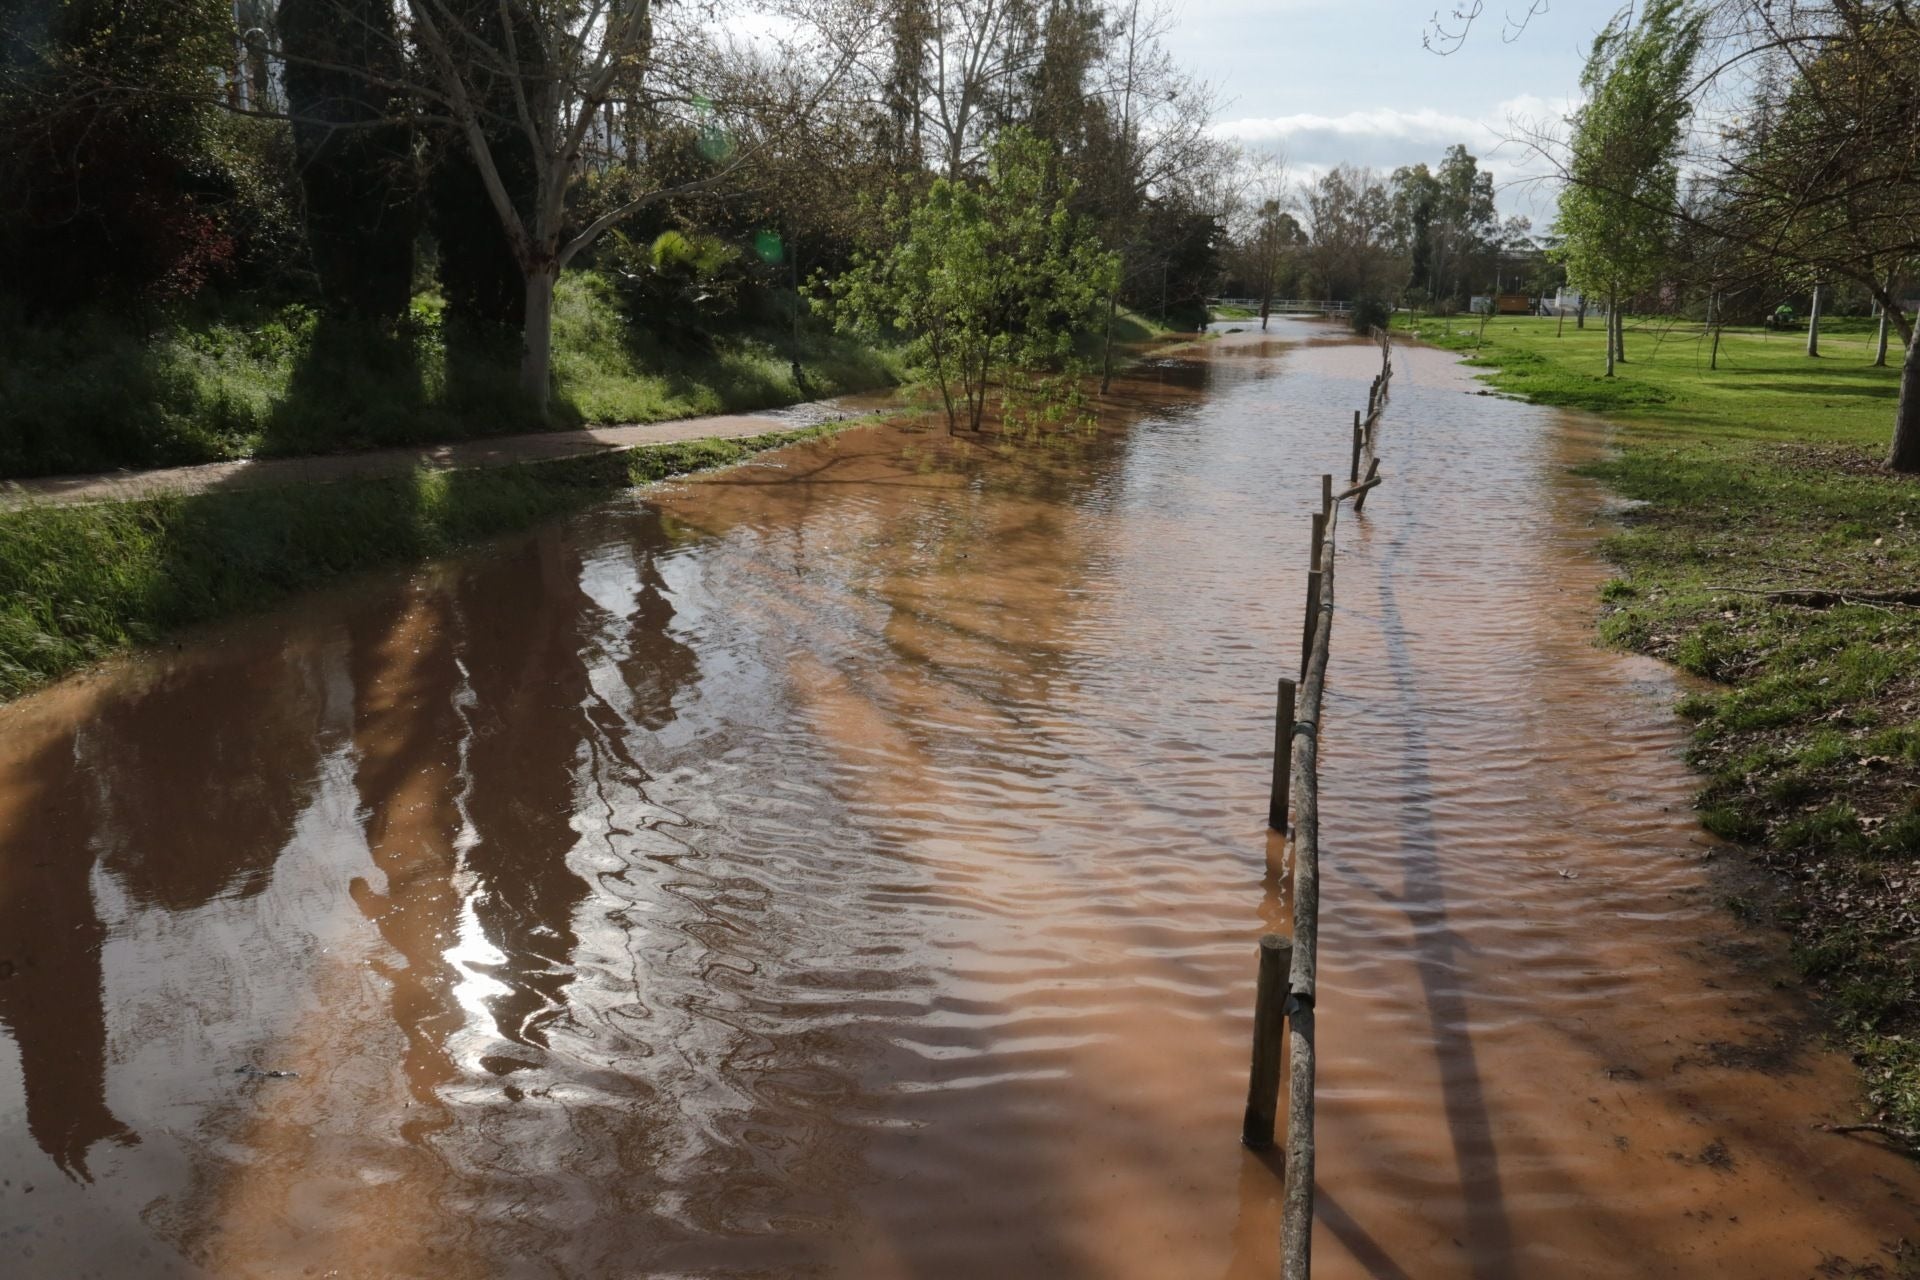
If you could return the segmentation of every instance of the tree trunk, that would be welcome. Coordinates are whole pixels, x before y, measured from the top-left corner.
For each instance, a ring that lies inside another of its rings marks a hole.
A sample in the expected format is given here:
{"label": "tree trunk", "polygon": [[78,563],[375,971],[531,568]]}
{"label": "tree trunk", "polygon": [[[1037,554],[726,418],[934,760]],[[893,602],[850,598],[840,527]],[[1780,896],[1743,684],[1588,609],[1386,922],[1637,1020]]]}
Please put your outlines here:
{"label": "tree trunk", "polygon": [[1896,472],[1920,472],[1920,327],[1916,327],[1909,341],[1903,363],[1893,440],[1887,466]]}
{"label": "tree trunk", "polygon": [[1607,352],[1605,377],[1615,377],[1616,353],[1617,348],[1615,338],[1618,315],[1617,302],[1617,293],[1610,290],[1606,323],[1606,338]]}
{"label": "tree trunk", "polygon": [[[1889,308],[1884,301],[1880,301],[1875,366],[1884,367],[1887,363],[1890,330],[1891,326]],[[1885,292],[1891,296],[1895,282],[1893,274],[1889,272],[1886,281]]]}
{"label": "tree trunk", "polygon": [[1614,340],[1615,356],[1618,363],[1626,363],[1627,359],[1624,347],[1624,319],[1617,302],[1617,290],[1616,299],[1612,309],[1613,316],[1612,321]]}
{"label": "tree trunk", "polygon": [[1103,347],[1102,375],[1099,392],[1104,396],[1108,392],[1112,373],[1113,331],[1117,309],[1117,287],[1109,292],[1105,333]]}
{"label": "tree trunk", "polygon": [[552,318],[557,269],[542,265],[526,274],[526,308],[520,381],[522,392],[541,417],[545,416],[550,401]]}
{"label": "tree trunk", "polygon": [[1584,330],[1584,323],[1587,307],[1587,303],[1583,293],[1582,300],[1576,309],[1576,330]]}
{"label": "tree trunk", "polygon": [[1710,297],[1708,322],[1711,330],[1710,370],[1717,370],[1717,354],[1720,341],[1720,326],[1718,320],[1718,294],[1716,293]]}
{"label": "tree trunk", "polygon": [[1819,357],[1819,330],[1821,314],[1823,289],[1821,283],[1816,281],[1812,292],[1806,352],[1809,357]]}

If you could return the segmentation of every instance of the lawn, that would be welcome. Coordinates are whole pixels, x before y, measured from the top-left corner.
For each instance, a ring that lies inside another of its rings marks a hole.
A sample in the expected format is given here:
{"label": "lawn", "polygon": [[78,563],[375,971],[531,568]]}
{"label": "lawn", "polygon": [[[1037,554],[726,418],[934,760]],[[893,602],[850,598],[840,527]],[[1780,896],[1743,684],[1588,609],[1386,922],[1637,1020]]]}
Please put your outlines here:
{"label": "lawn", "polygon": [[543,423],[517,391],[519,340],[512,334],[471,335],[443,322],[439,299],[423,294],[397,331],[333,321],[307,307],[215,299],[142,313],[93,311],[38,323],[0,313],[0,478],[191,464],[252,456],[311,454],[451,440],[593,423],[647,422],[705,414],[754,410],[899,381],[904,372],[896,353],[805,323],[670,344],[626,320],[605,280],[589,271],[564,276],[556,298],[553,408]]}
{"label": "lawn", "polygon": [[1605,586],[1601,633],[1609,643],[1662,657],[1715,683],[1679,706],[1695,726],[1690,762],[1706,776],[1698,801],[1707,828],[1748,847],[1780,886],[1772,901],[1729,904],[1787,928],[1809,987],[1865,1070],[1873,1111],[1901,1127],[1920,1127],[1920,932],[1909,906],[1920,886],[1920,609],[1874,595],[1920,588],[1920,479],[1884,473],[1902,351],[1894,341],[1887,368],[1873,368],[1874,334],[1857,319],[1823,333],[1820,358],[1805,355],[1805,332],[1727,331],[1714,369],[1699,325],[1644,318],[1628,324],[1625,365],[1605,379],[1603,328],[1536,318],[1477,320],[1422,321],[1420,337],[1470,354],[1496,389],[1539,402],[1597,411],[1619,425],[1616,454],[1588,470],[1638,506],[1606,547],[1620,574]]}

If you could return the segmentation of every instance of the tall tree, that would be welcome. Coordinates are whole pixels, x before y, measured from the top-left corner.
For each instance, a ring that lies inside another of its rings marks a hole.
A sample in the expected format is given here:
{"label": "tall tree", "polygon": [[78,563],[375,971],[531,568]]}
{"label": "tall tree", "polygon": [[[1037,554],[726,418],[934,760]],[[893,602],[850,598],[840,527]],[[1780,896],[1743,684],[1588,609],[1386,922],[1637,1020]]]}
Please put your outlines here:
{"label": "tall tree", "polygon": [[1274,290],[1290,257],[1307,237],[1285,206],[1288,182],[1286,163],[1276,157],[1267,157],[1255,162],[1246,178],[1245,196],[1236,211],[1235,258],[1239,275],[1257,301],[1262,330],[1268,327]]}
{"label": "tall tree", "polygon": [[405,313],[411,297],[413,244],[416,226],[412,139],[405,101],[395,88],[404,77],[389,0],[281,0],[278,23],[285,60],[284,77],[303,195],[308,243],[324,298],[334,310],[387,321]]}
{"label": "tall tree", "polygon": [[1386,187],[1372,170],[1340,165],[1306,188],[1304,200],[1309,239],[1303,257],[1326,299],[1352,301],[1381,298],[1386,292],[1395,261],[1392,245],[1391,202]]}
{"label": "tall tree", "polygon": [[[802,120],[843,74],[866,36],[865,15],[854,15],[854,31],[831,24],[842,14],[830,4],[786,9],[791,29],[772,55],[728,48],[704,23],[709,12],[675,5],[672,24],[646,4],[590,0],[584,5],[537,5],[518,0],[408,0],[424,78],[416,90],[443,111],[474,162],[482,191],[504,235],[523,296],[521,389],[543,411],[550,397],[553,303],[559,272],[611,227],[676,193],[714,184],[739,170],[766,132]],[[580,224],[574,220],[569,197],[594,169],[591,156],[614,149],[603,108],[642,95],[650,112],[680,111],[679,125],[694,135],[713,165],[701,178],[643,182]],[[523,189],[515,179],[520,162],[530,163],[533,180]]]}
{"label": "tall tree", "polygon": [[1676,159],[1692,107],[1686,93],[1701,44],[1704,17],[1685,0],[1649,0],[1637,26],[1629,26],[1624,15],[1614,18],[1595,40],[1581,79],[1588,99],[1573,117],[1574,130],[1566,186],[1560,198],[1556,231],[1570,279],[1585,292],[1603,292],[1608,300],[1607,376],[1612,377],[1622,352],[1621,299],[1654,279],[1667,251],[1678,184]]}

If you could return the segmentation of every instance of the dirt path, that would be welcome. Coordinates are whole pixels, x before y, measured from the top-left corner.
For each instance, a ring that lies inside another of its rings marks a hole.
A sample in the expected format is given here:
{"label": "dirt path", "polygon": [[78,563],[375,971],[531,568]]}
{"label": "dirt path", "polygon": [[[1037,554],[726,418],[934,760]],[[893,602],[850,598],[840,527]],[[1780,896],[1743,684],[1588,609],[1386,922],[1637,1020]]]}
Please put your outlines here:
{"label": "dirt path", "polygon": [[893,402],[890,391],[858,393],[749,414],[710,415],[648,424],[593,427],[323,456],[253,459],[163,469],[46,477],[0,482],[0,511],[42,504],[75,505],[201,493],[217,489],[257,489],[404,474],[420,468],[443,470],[492,467],[713,438],[738,439],[866,414]]}

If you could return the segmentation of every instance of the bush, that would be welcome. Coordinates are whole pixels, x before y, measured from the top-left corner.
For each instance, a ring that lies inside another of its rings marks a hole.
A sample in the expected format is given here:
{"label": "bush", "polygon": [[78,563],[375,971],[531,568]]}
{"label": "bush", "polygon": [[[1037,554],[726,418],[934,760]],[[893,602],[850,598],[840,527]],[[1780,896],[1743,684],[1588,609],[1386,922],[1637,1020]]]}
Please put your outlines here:
{"label": "bush", "polygon": [[663,230],[649,242],[637,242],[615,231],[608,255],[620,308],[630,323],[650,331],[670,346],[711,350],[718,331],[737,320],[743,295],[753,286],[745,254],[723,240],[697,231]]}
{"label": "bush", "polygon": [[1351,323],[1353,331],[1360,334],[1365,334],[1375,327],[1385,329],[1390,322],[1392,313],[1389,304],[1377,298],[1367,298],[1356,301],[1351,314]]}

